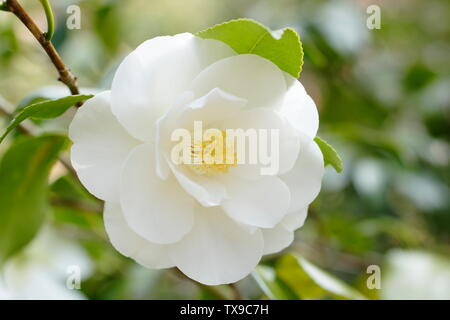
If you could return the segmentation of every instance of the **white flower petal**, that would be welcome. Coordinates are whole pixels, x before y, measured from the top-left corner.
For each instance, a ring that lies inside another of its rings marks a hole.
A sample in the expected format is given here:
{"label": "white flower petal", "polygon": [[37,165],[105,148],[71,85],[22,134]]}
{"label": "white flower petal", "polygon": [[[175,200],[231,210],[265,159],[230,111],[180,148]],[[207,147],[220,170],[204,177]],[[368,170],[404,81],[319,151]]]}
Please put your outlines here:
{"label": "white flower petal", "polygon": [[187,236],[177,243],[170,246],[170,250],[172,259],[178,268],[189,277],[204,284],[211,285],[216,285],[235,282],[243,278],[253,270],[260,260],[263,248],[263,241],[259,229],[252,233],[247,231],[232,220],[218,207],[208,208],[197,206],[195,224],[192,230]]}
{"label": "white flower petal", "polygon": [[280,224],[273,228],[261,229],[264,241],[264,255],[279,252],[287,247],[293,242],[294,238],[294,232],[286,228],[281,224]]}
{"label": "white flower petal", "polygon": [[292,126],[312,139],[316,136],[319,125],[319,115],[315,104],[302,85],[298,80],[287,74],[285,74],[288,84],[288,89],[283,104],[279,110],[281,115],[282,115],[289,121]]}
{"label": "white flower petal", "polygon": [[193,82],[190,90],[194,92],[196,97],[201,97],[208,93],[212,88],[218,88],[230,94],[248,100],[248,108],[259,107],[268,107],[272,108],[281,105],[283,100],[283,96],[287,88],[283,73],[278,67],[268,60],[256,55],[248,54],[229,57],[218,61],[204,70],[197,76]]}
{"label": "white flower petal", "polygon": [[297,211],[307,206],[316,198],[320,191],[322,178],[324,173],[324,162],[322,153],[320,149],[314,141],[310,141],[309,143],[306,143],[300,147],[300,153],[296,163],[291,171],[281,176],[281,179],[286,183],[290,190],[291,196],[291,204],[289,210],[289,212]]}
{"label": "white flower petal", "polygon": [[222,42],[210,39],[202,39],[191,34],[186,33],[173,36],[156,37],[141,44],[138,48],[125,58],[119,67],[113,80],[112,89],[112,110],[124,127],[134,136],[143,141],[152,141],[155,135],[153,123],[170,107],[198,74],[207,66],[221,59],[236,54],[231,48]]}
{"label": "white flower petal", "polygon": [[121,169],[129,152],[138,144],[138,141],[131,137],[127,132],[119,123],[110,110],[110,93],[107,91],[97,95],[86,102],[84,106],[78,110],[69,128],[69,136],[73,143],[71,150],[71,162],[79,178],[85,187],[93,194],[97,197],[104,200],[114,200],[118,198],[119,182]]}
{"label": "white flower petal", "polygon": [[239,179],[235,177],[224,178],[227,188],[229,199],[222,201],[222,207],[227,214],[238,222],[249,225],[266,228],[271,228],[278,224],[288,212],[290,200],[290,193],[288,188],[284,182],[279,178],[275,176],[265,176],[258,180],[251,180]]}
{"label": "white flower petal", "polygon": [[[295,163],[299,153],[301,137],[298,133],[284,118],[280,117],[276,111],[266,108],[255,108],[242,111],[232,118],[228,118],[221,122],[219,128],[223,130],[230,129],[243,129],[244,131],[251,130],[249,131],[257,130],[257,140],[255,145],[258,159],[256,164],[250,163],[250,138],[246,138],[245,163],[236,165],[238,166],[229,169],[231,173],[247,179],[259,179],[262,173],[265,175],[273,175],[282,174],[290,171]],[[260,155],[263,150],[261,147],[261,143],[265,144],[267,156],[271,156],[269,163],[262,163]],[[272,134],[276,138],[278,133],[278,139],[274,140],[278,143],[278,155],[273,151],[276,145],[272,143]],[[264,139],[261,130],[266,130],[267,135]],[[234,149],[238,150],[237,145]]]}
{"label": "white flower petal", "polygon": [[308,208],[307,207],[298,211],[289,213],[285,216],[279,224],[273,228],[267,228],[261,229],[262,234],[264,239],[264,254],[270,254],[278,252],[286,248],[293,242],[294,238],[294,231],[301,227],[304,223],[307,216],[307,212]]}
{"label": "white flower petal", "polygon": [[156,123],[156,148],[157,156],[156,158],[157,162],[156,167],[157,175],[162,179],[166,180],[171,171],[170,167],[167,160],[170,154],[173,143],[170,139],[174,129],[178,129],[181,127],[178,123],[180,114],[186,105],[193,100],[193,93],[189,91],[184,91],[175,103]]}
{"label": "white flower petal", "polygon": [[205,95],[191,102],[184,108],[184,112],[179,120],[179,123],[186,127],[192,127],[195,120],[196,121],[202,121],[202,125],[205,130],[209,128],[212,123],[223,120],[225,118],[234,116],[247,104],[247,100],[234,96],[218,88],[214,88]]}
{"label": "white flower petal", "polygon": [[179,186],[173,176],[169,176],[167,180],[161,180],[156,174],[154,144],[143,144],[136,147],[130,154],[124,166],[122,177],[120,193],[120,201],[125,218],[132,230],[147,240],[160,244],[164,244],[176,242],[189,232],[192,227],[193,221],[193,210],[195,201]]}
{"label": "white flower petal", "polygon": [[174,266],[169,257],[167,245],[161,245],[152,243],[135,233],[128,225],[123,216],[120,204],[106,201],[104,211],[104,220],[106,231],[111,242],[115,249],[125,256],[133,259],[137,262],[145,267],[159,269],[172,267]]}
{"label": "white flower petal", "polygon": [[216,179],[195,174],[188,169],[182,166],[177,166],[171,163],[169,163],[173,173],[180,184],[185,191],[192,196],[202,205],[206,207],[215,206],[219,205],[227,196],[226,189],[222,183]]}
{"label": "white flower petal", "polygon": [[300,210],[293,212],[288,213],[283,219],[281,223],[287,230],[294,231],[299,228],[302,227],[306,219],[308,210],[308,207],[307,207]]}

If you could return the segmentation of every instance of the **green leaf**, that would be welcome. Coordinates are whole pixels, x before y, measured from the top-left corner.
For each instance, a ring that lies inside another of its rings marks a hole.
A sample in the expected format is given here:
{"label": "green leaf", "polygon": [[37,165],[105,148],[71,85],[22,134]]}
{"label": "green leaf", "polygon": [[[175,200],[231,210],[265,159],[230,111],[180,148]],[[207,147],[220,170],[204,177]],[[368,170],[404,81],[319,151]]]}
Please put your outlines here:
{"label": "green leaf", "polygon": [[48,100],[32,104],[22,109],[18,115],[13,119],[2,136],[0,138],[0,144],[8,134],[12,130],[22,122],[28,118],[43,119],[50,119],[55,118],[61,115],[69,108],[77,103],[88,99],[94,96],[92,95],[74,95],[54,100]]}
{"label": "green leaf", "polygon": [[251,274],[261,289],[268,298],[272,300],[287,300],[298,299],[288,288],[286,288],[283,284],[278,278],[275,271],[271,267],[259,265],[255,269],[255,271]]}
{"label": "green leaf", "polygon": [[317,135],[314,140],[318,145],[322,152],[324,159],[325,166],[329,165],[333,166],[335,170],[339,173],[342,172],[343,168],[343,164],[342,160],[335,149],[325,141],[319,137]]}
{"label": "green leaf", "polygon": [[0,163],[0,266],[8,258],[16,253],[32,240],[42,225],[47,209],[47,184],[48,174],[60,151],[65,145],[67,140],[64,136],[56,135],[48,135],[40,137],[26,138],[12,145],[5,153]]}
{"label": "green leaf", "polygon": [[277,274],[297,295],[303,299],[321,299],[329,297],[340,299],[366,300],[366,298],[356,290],[345,283],[319,268],[304,258],[298,255],[288,254],[280,259],[277,265]]}
{"label": "green leaf", "polygon": [[208,29],[199,32],[195,35],[207,39],[215,39],[223,42],[227,44],[239,54],[256,54],[271,61],[281,69],[296,78],[298,78],[302,69],[303,59],[303,51],[301,42],[298,34],[291,28],[287,28],[273,32],[261,24],[251,19],[238,19],[216,25]]}

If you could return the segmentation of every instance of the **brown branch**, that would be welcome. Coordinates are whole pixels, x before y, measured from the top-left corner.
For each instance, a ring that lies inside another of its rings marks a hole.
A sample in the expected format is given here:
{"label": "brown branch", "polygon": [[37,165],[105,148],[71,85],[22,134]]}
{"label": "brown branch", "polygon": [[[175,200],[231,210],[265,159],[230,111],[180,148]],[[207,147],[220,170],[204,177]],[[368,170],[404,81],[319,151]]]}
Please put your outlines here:
{"label": "brown branch", "polygon": [[[31,128],[23,123],[17,126],[17,129],[22,133],[26,135],[32,135],[32,131]],[[3,104],[2,105],[0,100],[0,115],[2,115],[3,114],[6,118],[11,119],[12,119],[12,115]]]}
{"label": "brown branch", "polygon": [[85,203],[69,199],[55,198],[50,198],[50,202],[53,206],[70,208],[75,210],[80,211],[87,213],[100,213],[104,210],[101,206],[97,205],[92,205]]}
{"label": "brown branch", "polygon": [[[37,25],[34,21],[17,1],[18,0],[7,0],[6,3],[7,8],[16,16],[17,16],[28,29],[37,40],[45,51],[58,72],[59,76],[58,80],[65,84],[69,89],[72,95],[79,94],[79,89],[77,83],[77,79],[66,66],[51,42],[47,40],[44,34]],[[77,106],[81,106],[81,103],[77,105]]]}
{"label": "brown branch", "polygon": [[74,178],[78,180],[78,176],[77,173],[73,167],[68,159],[65,158],[67,157],[61,156],[60,156],[58,161],[63,165],[70,175],[74,177]]}
{"label": "brown branch", "polygon": [[[3,96],[0,95],[0,115],[4,114],[3,115],[10,120],[14,119],[13,118],[14,108],[10,102],[6,100]],[[32,136],[36,130],[36,128],[33,124],[33,123],[26,121],[24,121],[17,126],[17,129],[23,134]]]}

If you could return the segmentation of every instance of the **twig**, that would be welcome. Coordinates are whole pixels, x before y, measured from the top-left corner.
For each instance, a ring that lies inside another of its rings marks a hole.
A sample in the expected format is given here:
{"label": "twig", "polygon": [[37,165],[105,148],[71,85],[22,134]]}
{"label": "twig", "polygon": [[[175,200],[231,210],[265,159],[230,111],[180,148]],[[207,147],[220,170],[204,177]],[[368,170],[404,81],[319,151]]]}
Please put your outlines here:
{"label": "twig", "polygon": [[67,160],[64,156],[60,156],[59,159],[59,161],[65,168],[70,174],[72,176],[77,180],[78,180],[78,176],[77,173],[71,164],[69,160]]}
{"label": "twig", "polygon": [[84,212],[89,213],[101,213],[103,208],[101,206],[97,205],[92,205],[69,199],[55,198],[50,199],[51,204],[55,206],[70,208],[75,210]]}
{"label": "twig", "polygon": [[[37,40],[45,51],[49,57],[51,61],[57,70],[59,74],[58,80],[65,84],[69,89],[72,95],[79,94],[79,89],[77,83],[77,79],[66,66],[61,58],[55,49],[51,41],[47,40],[46,36],[40,29],[34,21],[23,8],[16,0],[6,0],[6,6],[13,14],[19,18]],[[81,103],[77,105],[77,106],[81,106]]]}
{"label": "twig", "polygon": [[[5,99],[0,95],[0,114],[2,114],[6,117],[11,120],[13,117],[13,106]],[[33,135],[35,129],[32,123],[25,121],[17,125],[17,129],[24,134],[29,135]]]}

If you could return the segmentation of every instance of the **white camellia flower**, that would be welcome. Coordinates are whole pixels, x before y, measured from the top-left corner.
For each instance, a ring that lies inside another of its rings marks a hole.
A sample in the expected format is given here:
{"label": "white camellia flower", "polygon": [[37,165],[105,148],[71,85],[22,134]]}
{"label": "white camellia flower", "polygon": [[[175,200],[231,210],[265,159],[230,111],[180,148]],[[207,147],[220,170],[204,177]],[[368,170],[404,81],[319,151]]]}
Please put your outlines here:
{"label": "white camellia flower", "polygon": [[[188,33],[171,36],[158,37],[145,42],[125,58],[116,72],[111,89],[92,98],[78,111],[69,129],[69,135],[72,141],[71,161],[81,181],[92,194],[105,201],[104,219],[107,232],[112,243],[119,252],[150,268],[167,268],[175,266],[192,279],[210,285],[236,282],[250,273],[264,255],[280,251],[293,241],[293,232],[303,225],[307,212],[307,207],[319,193],[324,166],[322,153],[314,141],[318,128],[318,113],[314,103],[301,84],[270,61],[257,55],[247,54],[239,55],[223,42],[200,38]],[[260,175],[260,164],[214,165],[176,165],[170,156],[172,146],[171,133],[178,128],[191,128],[193,121],[202,121],[204,129],[215,128],[221,130],[237,128],[279,129],[279,168],[274,175]]]}

